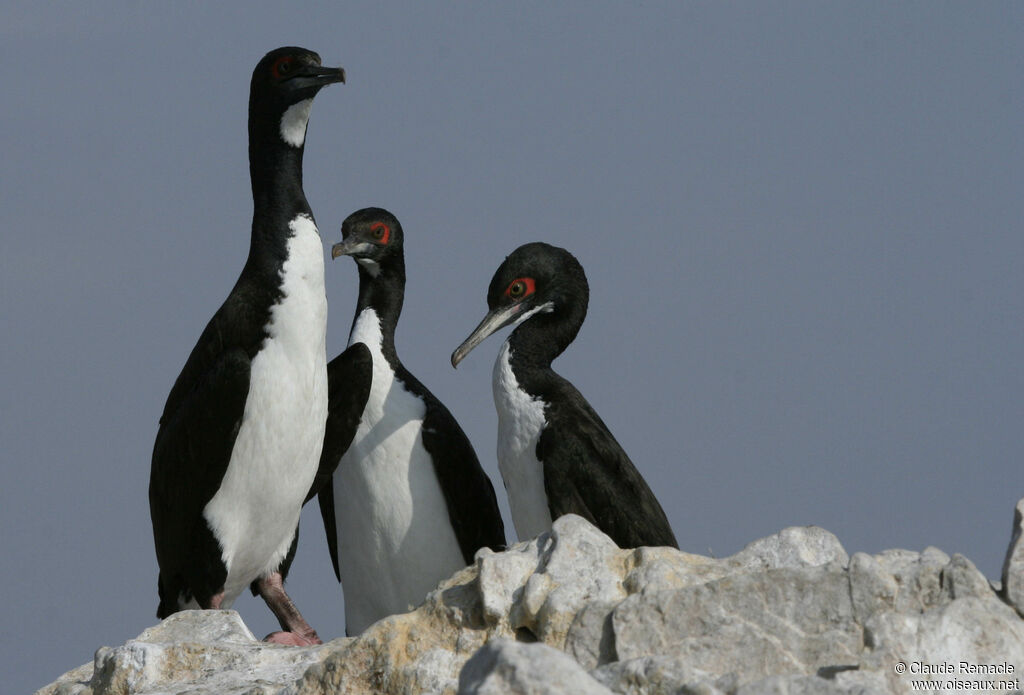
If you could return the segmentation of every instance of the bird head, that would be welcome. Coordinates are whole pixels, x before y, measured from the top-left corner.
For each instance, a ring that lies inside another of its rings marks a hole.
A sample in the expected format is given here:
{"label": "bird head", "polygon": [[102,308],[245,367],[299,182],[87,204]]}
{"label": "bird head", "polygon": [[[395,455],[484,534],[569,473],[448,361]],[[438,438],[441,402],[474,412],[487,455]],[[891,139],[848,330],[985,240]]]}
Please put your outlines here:
{"label": "bird head", "polygon": [[508,325],[518,326],[536,316],[550,314],[555,321],[561,323],[566,318],[573,338],[585,316],[589,293],[589,289],[583,268],[572,254],[564,249],[541,242],[534,242],[519,247],[503,261],[495,273],[489,285],[487,300],[489,311],[474,331],[452,354],[451,360],[454,367],[474,348],[490,335]]}
{"label": "bird head", "polygon": [[332,246],[331,255],[333,259],[345,254],[351,257],[375,278],[391,259],[401,259],[404,236],[400,223],[394,215],[384,209],[371,207],[362,209],[348,216],[341,226],[342,241]]}

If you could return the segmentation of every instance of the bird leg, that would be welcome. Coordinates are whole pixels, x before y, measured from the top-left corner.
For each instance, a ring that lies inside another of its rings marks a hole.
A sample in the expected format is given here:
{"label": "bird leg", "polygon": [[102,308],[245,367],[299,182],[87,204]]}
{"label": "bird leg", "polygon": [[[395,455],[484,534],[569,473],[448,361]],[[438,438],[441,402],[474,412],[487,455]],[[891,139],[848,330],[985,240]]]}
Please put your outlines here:
{"label": "bird leg", "polygon": [[294,646],[309,646],[323,643],[316,632],[305,620],[284,589],[284,581],[280,572],[274,572],[255,581],[255,588],[277,618],[283,630],[269,634],[264,641]]}

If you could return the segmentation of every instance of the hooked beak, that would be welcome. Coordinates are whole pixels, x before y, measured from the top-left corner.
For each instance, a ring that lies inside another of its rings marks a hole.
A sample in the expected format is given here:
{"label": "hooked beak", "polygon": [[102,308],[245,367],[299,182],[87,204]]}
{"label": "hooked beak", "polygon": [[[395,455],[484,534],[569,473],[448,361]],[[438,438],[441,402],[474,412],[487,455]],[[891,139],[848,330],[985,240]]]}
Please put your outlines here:
{"label": "hooked beak", "polygon": [[332,246],[331,253],[332,260],[343,255],[351,256],[354,258],[366,257],[374,247],[368,242],[357,240],[355,237],[351,236]]}
{"label": "hooked beak", "polygon": [[524,304],[515,304],[504,307],[497,308],[489,312],[465,341],[452,353],[451,360],[454,369],[465,357],[468,353],[493,333],[518,319],[524,308]]}
{"label": "hooked beak", "polygon": [[345,72],[343,68],[332,68],[315,65],[304,65],[288,81],[294,90],[318,90],[327,85],[340,82],[345,84]]}

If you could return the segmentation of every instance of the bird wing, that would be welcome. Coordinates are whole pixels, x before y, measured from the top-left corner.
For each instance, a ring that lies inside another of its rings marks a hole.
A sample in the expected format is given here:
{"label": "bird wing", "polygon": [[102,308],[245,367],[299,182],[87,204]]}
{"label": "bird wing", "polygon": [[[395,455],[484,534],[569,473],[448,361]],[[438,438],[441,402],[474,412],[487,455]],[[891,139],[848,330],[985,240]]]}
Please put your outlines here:
{"label": "bird wing", "polygon": [[538,459],[543,463],[545,489],[552,520],[570,512],[584,517],[612,538],[622,548],[645,546],[678,546],[665,514],[653,493],[626,454],[596,413],[584,403],[580,408],[550,403],[547,410],[548,423],[541,435],[536,448]]}
{"label": "bird wing", "polygon": [[477,550],[486,546],[498,552],[506,547],[505,532],[493,485],[481,466],[469,440],[447,408],[428,392],[427,409],[422,428],[422,442],[434,463],[434,469],[444,496],[450,520],[466,563],[470,565]]}
{"label": "bird wing", "polygon": [[231,457],[234,442],[240,428],[249,387],[251,359],[243,348],[220,349],[216,315],[201,337],[172,389],[162,414],[153,452],[149,493],[154,535],[160,567],[167,570],[185,562],[189,540],[205,506],[218,490]]}
{"label": "bird wing", "polygon": [[323,448],[317,473],[305,501],[317,496],[325,528],[330,555],[336,575],[340,581],[337,535],[332,477],[342,457],[352,442],[369,395],[372,381],[372,357],[368,347],[360,342],[351,345],[327,365],[329,398],[327,421]]}

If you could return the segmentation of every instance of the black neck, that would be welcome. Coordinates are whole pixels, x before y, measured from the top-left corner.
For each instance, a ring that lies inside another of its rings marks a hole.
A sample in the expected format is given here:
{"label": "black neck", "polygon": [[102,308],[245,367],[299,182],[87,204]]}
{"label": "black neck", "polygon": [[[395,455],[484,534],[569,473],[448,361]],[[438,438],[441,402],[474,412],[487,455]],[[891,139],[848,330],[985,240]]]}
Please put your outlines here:
{"label": "black neck", "polygon": [[265,249],[270,252],[284,254],[284,244],[289,236],[288,223],[300,214],[312,215],[302,187],[303,146],[293,147],[284,142],[280,135],[280,115],[275,119],[258,119],[250,115],[249,132],[249,152],[250,174],[254,206],[251,253],[257,249]]}
{"label": "black neck", "polygon": [[576,337],[586,315],[586,303],[571,302],[565,304],[557,305],[554,311],[547,313],[542,312],[534,315],[515,329],[509,338],[509,342],[511,350],[510,363],[518,375],[531,371],[550,370],[552,361],[560,355]]}
{"label": "black neck", "polygon": [[395,368],[399,365],[394,340],[395,330],[403,307],[406,278],[404,260],[402,253],[397,253],[380,264],[378,273],[375,278],[370,271],[359,264],[359,293],[356,314],[357,318],[366,308],[372,308],[379,318],[382,335],[382,351]]}

